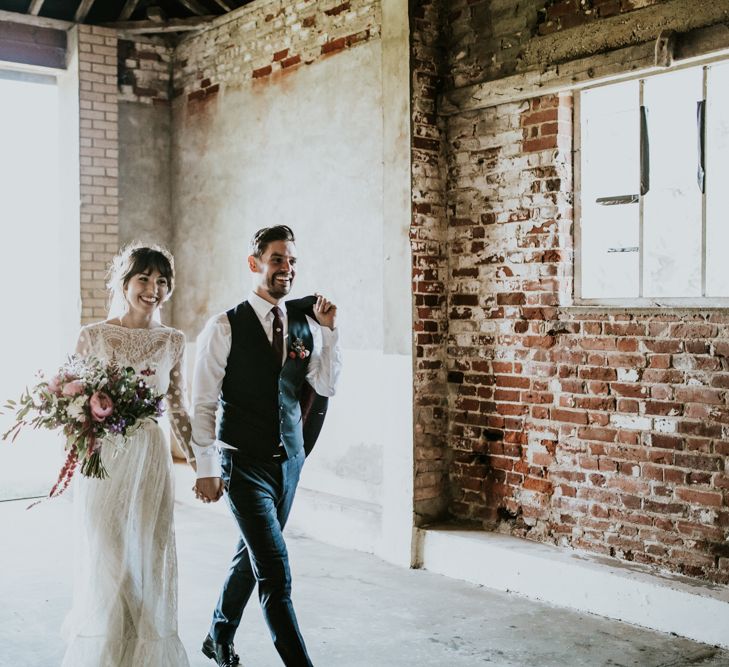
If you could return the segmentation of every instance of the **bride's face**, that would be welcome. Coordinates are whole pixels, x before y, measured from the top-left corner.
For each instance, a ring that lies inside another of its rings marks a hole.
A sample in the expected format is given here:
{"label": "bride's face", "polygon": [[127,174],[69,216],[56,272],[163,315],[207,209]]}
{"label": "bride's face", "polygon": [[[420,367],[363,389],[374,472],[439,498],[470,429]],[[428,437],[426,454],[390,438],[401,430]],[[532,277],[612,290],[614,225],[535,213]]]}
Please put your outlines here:
{"label": "bride's face", "polygon": [[144,272],[135,275],[130,278],[124,292],[129,309],[145,314],[153,313],[166,299],[169,293],[169,285],[167,279],[157,269],[149,269]]}

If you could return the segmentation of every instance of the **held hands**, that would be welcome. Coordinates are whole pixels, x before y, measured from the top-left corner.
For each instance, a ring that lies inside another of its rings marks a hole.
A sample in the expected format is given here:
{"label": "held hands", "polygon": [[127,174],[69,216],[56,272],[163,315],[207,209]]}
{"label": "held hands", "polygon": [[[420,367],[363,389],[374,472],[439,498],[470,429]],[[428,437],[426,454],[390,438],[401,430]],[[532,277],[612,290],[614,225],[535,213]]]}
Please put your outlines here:
{"label": "held hands", "polygon": [[192,488],[195,494],[196,498],[205,503],[216,502],[219,500],[223,493],[224,488],[222,479],[219,477],[207,477],[197,479],[196,484]]}
{"label": "held hands", "polygon": [[337,307],[321,295],[316,294],[317,300],[313,310],[317,320],[320,325],[325,326],[334,331],[336,325]]}

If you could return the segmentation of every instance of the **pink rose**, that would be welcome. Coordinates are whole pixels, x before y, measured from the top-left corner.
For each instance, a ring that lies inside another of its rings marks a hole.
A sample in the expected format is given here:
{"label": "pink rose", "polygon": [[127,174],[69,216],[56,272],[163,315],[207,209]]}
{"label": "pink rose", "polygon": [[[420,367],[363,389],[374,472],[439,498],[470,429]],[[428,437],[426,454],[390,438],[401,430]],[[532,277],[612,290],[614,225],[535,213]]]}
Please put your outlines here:
{"label": "pink rose", "polygon": [[89,401],[91,415],[93,420],[99,422],[104,421],[105,418],[112,414],[114,406],[111,397],[104,392],[95,392],[91,397]]}
{"label": "pink rose", "polygon": [[84,392],[84,384],[79,380],[73,380],[73,381],[66,383],[63,388],[62,392],[64,396],[71,397],[76,396]]}
{"label": "pink rose", "polygon": [[61,378],[57,375],[56,375],[49,379],[48,386],[49,391],[57,395],[57,396],[61,394]]}

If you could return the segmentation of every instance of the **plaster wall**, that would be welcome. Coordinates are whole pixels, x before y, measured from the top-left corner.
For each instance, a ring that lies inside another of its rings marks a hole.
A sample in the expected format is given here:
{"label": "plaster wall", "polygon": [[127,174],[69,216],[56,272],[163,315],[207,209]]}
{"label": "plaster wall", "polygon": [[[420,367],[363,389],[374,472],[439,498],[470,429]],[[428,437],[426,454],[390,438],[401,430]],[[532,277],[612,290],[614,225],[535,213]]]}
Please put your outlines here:
{"label": "plaster wall", "polygon": [[[372,509],[369,536],[354,547],[382,552],[383,538],[379,521],[384,500],[391,495],[383,480],[405,490],[409,487],[383,468],[384,448],[392,446],[402,452],[401,465],[411,480],[411,375],[406,331],[399,336],[386,320],[385,310],[399,307],[385,277],[396,273],[407,242],[407,217],[399,229],[396,219],[385,234],[384,156],[382,42],[373,40],[304,67],[224,87],[216,95],[195,99],[179,97],[172,104],[172,210],[179,280],[173,320],[193,341],[207,318],[244,299],[251,283],[245,263],[250,235],[260,227],[281,223],[290,224],[296,233],[299,264],[294,297],[320,290],[339,305],[344,368],[340,390],[334,399],[322,436],[303,473],[300,499],[312,494],[339,499],[342,509],[357,503]],[[304,517],[298,527],[332,543],[354,544],[345,537],[309,524]],[[396,426],[386,429],[394,410],[405,416]],[[407,140],[407,131],[393,130],[395,144]],[[409,562],[409,536],[403,549]],[[402,189],[406,200],[408,183]],[[405,534],[409,535],[409,514]]]}
{"label": "plaster wall", "polygon": [[173,210],[180,267],[185,269],[179,285],[185,287],[186,303],[178,306],[175,313],[177,325],[195,335],[208,317],[245,297],[250,283],[246,263],[249,237],[260,227],[283,223],[291,225],[297,236],[299,259],[296,295],[319,290],[342,304],[341,318],[344,347],[356,349],[382,349],[382,329],[372,326],[372,317],[382,320],[382,142],[380,44],[372,43],[266,82],[232,87],[210,100],[173,106]]}

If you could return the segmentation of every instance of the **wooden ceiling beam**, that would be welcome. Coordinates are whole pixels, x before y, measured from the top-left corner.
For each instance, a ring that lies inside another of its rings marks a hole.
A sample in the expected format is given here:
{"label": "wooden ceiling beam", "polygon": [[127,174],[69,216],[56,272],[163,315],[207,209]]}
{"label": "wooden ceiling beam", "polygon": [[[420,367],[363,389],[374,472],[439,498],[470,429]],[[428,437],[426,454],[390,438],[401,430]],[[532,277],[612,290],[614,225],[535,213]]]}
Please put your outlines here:
{"label": "wooden ceiling beam", "polygon": [[146,12],[147,19],[159,23],[163,23],[167,20],[167,16],[164,11],[159,7],[147,7]]}
{"label": "wooden ceiling beam", "polygon": [[214,2],[226,12],[229,12],[233,10],[233,7],[223,0],[213,0]]}
{"label": "wooden ceiling beam", "polygon": [[208,10],[196,0],[178,0],[178,2],[194,14],[201,16],[208,14]]}
{"label": "wooden ceiling beam", "polygon": [[84,23],[85,20],[95,0],[81,0],[79,5],[74,16],[74,23]]}
{"label": "wooden ceiling beam", "polygon": [[139,0],[126,0],[118,18],[119,21],[127,21],[135,10],[138,4]]}
{"label": "wooden ceiling beam", "polygon": [[38,16],[33,16],[4,10],[0,10],[0,21],[30,25],[38,27],[46,27],[63,30],[68,30],[74,25],[72,22]]}
{"label": "wooden ceiling beam", "polygon": [[123,32],[129,35],[140,34],[168,33],[198,30],[208,26],[212,21],[218,17],[214,15],[178,19],[170,19],[163,23],[155,21],[128,21],[102,24],[106,27],[112,28]]}
{"label": "wooden ceiling beam", "polygon": [[29,15],[38,16],[41,10],[45,0],[32,0],[31,4],[28,10]]}

